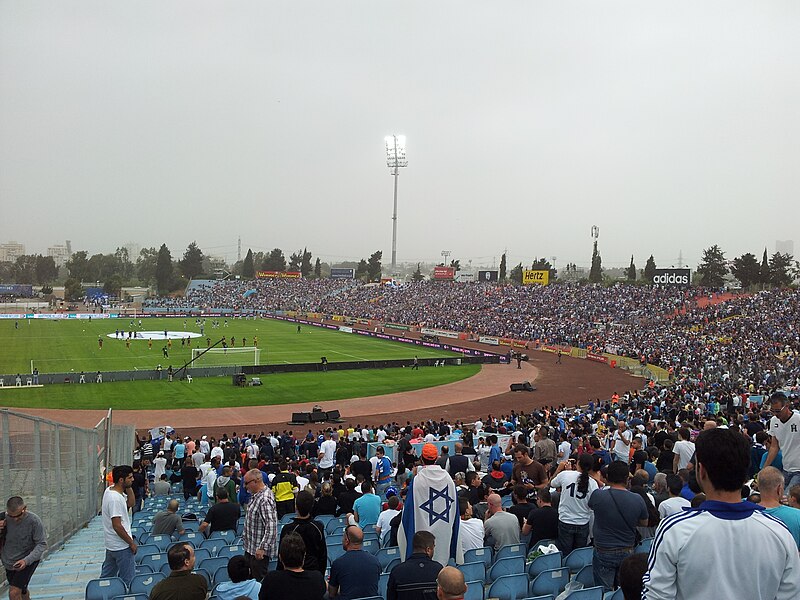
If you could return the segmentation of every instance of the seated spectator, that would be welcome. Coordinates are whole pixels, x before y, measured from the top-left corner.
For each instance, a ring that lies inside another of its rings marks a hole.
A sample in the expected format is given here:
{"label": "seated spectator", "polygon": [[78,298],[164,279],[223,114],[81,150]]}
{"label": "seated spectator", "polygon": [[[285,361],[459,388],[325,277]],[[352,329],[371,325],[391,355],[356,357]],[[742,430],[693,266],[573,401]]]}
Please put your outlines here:
{"label": "seated spectator", "polygon": [[348,522],[351,524],[357,524],[362,528],[367,524],[376,525],[381,509],[381,498],[372,492],[372,484],[369,480],[365,480],[361,485],[362,495],[354,502],[352,515],[348,515]]}
{"label": "seated spectator", "polygon": [[459,506],[459,512],[461,521],[459,525],[459,538],[461,541],[463,551],[484,547],[484,523],[479,519],[473,518],[472,507],[467,498],[463,496],[458,498]]}
{"label": "seated spectator", "polygon": [[333,494],[333,487],[330,482],[326,482],[321,485],[320,497],[315,501],[314,516],[325,515],[336,515],[337,503],[336,499]]}
{"label": "seated spectator", "polygon": [[230,558],[227,567],[227,571],[231,581],[219,583],[214,589],[214,595],[220,600],[235,600],[242,596],[255,600],[259,595],[261,584],[253,578],[246,558],[242,555],[238,555]]}
{"label": "seated spectator", "polygon": [[321,600],[325,595],[325,583],[323,575],[317,570],[307,571],[303,569],[305,550],[305,546],[302,538],[296,534],[291,534],[286,536],[281,540],[278,553],[279,562],[283,568],[279,570],[267,572],[261,584],[261,588],[258,596],[258,600],[285,600],[291,598],[301,598],[305,600]]}
{"label": "seated spectator", "polygon": [[295,534],[299,535],[303,540],[305,548],[305,559],[302,567],[307,571],[316,570],[324,575],[327,567],[327,550],[325,536],[325,528],[321,522],[313,519],[311,514],[314,504],[314,497],[309,491],[303,490],[298,493],[295,501],[296,515],[291,522],[285,525],[281,531],[281,540],[288,535]]}
{"label": "seated spectator", "polygon": [[435,537],[429,531],[417,531],[412,538],[412,554],[402,563],[396,566],[391,572],[388,579],[386,600],[424,600],[432,596],[437,586],[437,576],[443,567],[440,563],[433,560],[435,548]]}
{"label": "seated spectator", "polygon": [[765,513],[773,516],[785,524],[800,550],[800,509],[781,504],[784,491],[784,476],[777,468],[769,466],[761,470],[758,475],[758,485],[761,497],[761,504],[765,509]]}
{"label": "seated spectator", "polygon": [[800,509],[800,484],[791,487],[788,494],[788,506]]}
{"label": "seated spectator", "polygon": [[[337,598],[341,600],[352,600],[374,596],[378,596],[378,582],[381,571],[381,566],[376,557],[362,548],[363,540],[363,532],[360,527],[353,525],[346,527],[343,533],[342,542],[345,553],[334,561],[331,566],[328,587],[328,595],[330,599]],[[280,600],[294,597],[293,595],[275,596]]]}
{"label": "seated spectator", "polygon": [[619,586],[623,592],[624,600],[641,600],[643,587],[643,577],[647,569],[648,554],[644,553],[638,553],[624,559],[620,565],[618,577],[619,579]]}
{"label": "seated spectator", "polygon": [[493,461],[489,473],[482,478],[482,484],[492,490],[499,490],[504,488],[509,479],[505,472],[501,470],[501,466],[500,461]]}
{"label": "seated spectator", "polygon": [[522,528],[528,515],[529,515],[533,505],[528,502],[527,489],[521,485],[514,485],[512,493],[513,505],[506,510],[518,518],[520,529]]}
{"label": "seated spectator", "polygon": [[345,515],[353,512],[353,508],[355,501],[362,495],[356,491],[356,481],[351,478],[344,479],[345,490],[341,492],[338,498],[338,503],[339,507],[337,511],[337,516]]}
{"label": "seated spectator", "polygon": [[682,497],[680,493],[683,487],[683,482],[678,475],[671,474],[666,476],[666,483],[669,494],[669,498],[661,502],[658,507],[659,514],[662,520],[676,513],[681,512],[684,507],[691,507],[691,502]]}
{"label": "seated spectator", "polygon": [[463,600],[465,594],[467,589],[464,578],[463,573],[455,567],[445,566],[440,572],[437,578],[437,587],[436,598],[439,600]]}
{"label": "seated spectator", "polygon": [[374,529],[378,535],[382,547],[386,545],[385,543],[389,538],[391,530],[391,520],[401,512],[398,508],[400,504],[398,496],[394,495],[387,500],[388,507],[380,513],[379,517]]}
{"label": "seated spectator", "polygon": [[178,500],[173,499],[168,502],[166,509],[157,513],[153,518],[153,523],[151,531],[151,535],[171,535],[175,534],[180,535],[184,533],[184,529],[182,525],[182,518],[177,513],[179,506]]}
{"label": "seated spectator", "polygon": [[542,540],[555,540],[558,536],[558,510],[552,506],[551,499],[551,494],[549,489],[543,489],[538,491],[537,495],[536,506],[530,512],[522,529],[522,535],[530,535],[529,550],[535,548],[535,545]]}
{"label": "seated spectator", "polygon": [[239,504],[230,502],[227,489],[225,487],[217,488],[217,502],[209,508],[199,528],[200,532],[205,532],[206,529],[210,527],[210,533],[217,531],[236,531],[237,527],[237,522],[241,515],[241,509]]}
{"label": "seated spectator", "polygon": [[161,474],[159,480],[154,482],[151,487],[152,495],[153,497],[164,496],[169,496],[171,489],[171,487],[166,474]]}
{"label": "seated spectator", "polygon": [[488,505],[484,525],[485,537],[487,541],[487,545],[492,545],[496,551],[503,546],[520,542],[520,529],[518,519],[513,515],[505,511],[502,506],[502,498],[497,494],[491,494],[487,501]]}
{"label": "seated spectator", "polygon": [[168,577],[158,582],[151,590],[149,600],[205,600],[208,590],[207,580],[201,575],[192,572],[195,565],[195,556],[193,547],[189,544],[184,542],[180,542],[173,545],[167,552],[169,565],[171,570]]}

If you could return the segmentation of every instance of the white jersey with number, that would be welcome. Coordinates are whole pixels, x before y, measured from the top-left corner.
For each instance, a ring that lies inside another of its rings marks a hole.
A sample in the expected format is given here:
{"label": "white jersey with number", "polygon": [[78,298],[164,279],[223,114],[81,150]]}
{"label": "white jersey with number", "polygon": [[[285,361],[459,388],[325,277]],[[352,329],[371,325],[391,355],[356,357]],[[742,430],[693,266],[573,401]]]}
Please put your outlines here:
{"label": "white jersey with number", "polygon": [[552,488],[561,488],[561,492],[558,509],[559,521],[566,524],[579,525],[589,524],[592,512],[588,505],[591,494],[598,489],[598,484],[592,477],[588,478],[588,489],[586,493],[581,493],[578,489],[578,480],[581,472],[575,471],[562,471],[549,483]]}

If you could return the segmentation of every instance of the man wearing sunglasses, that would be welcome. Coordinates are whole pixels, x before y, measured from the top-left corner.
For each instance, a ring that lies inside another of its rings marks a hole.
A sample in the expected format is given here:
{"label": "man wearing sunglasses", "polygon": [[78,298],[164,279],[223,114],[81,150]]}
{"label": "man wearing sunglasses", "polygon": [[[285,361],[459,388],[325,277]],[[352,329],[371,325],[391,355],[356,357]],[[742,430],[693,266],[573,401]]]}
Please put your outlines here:
{"label": "man wearing sunglasses", "polygon": [[47,547],[46,533],[42,521],[38,516],[28,511],[22,497],[15,496],[8,499],[5,512],[0,515],[0,554],[10,587],[9,592],[9,600],[29,600],[28,584]]}

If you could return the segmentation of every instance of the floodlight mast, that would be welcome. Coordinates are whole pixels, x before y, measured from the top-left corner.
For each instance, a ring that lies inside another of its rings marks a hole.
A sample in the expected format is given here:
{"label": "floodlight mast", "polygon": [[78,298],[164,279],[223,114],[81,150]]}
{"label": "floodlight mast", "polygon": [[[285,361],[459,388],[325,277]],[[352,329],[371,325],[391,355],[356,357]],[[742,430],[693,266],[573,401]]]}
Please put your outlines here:
{"label": "floodlight mast", "polygon": [[392,228],[392,247],[391,268],[393,277],[396,273],[396,250],[397,228],[397,197],[399,173],[400,168],[407,167],[406,148],[406,137],[403,135],[392,135],[385,137],[387,161],[387,165],[390,170],[390,175],[394,175],[394,186]]}

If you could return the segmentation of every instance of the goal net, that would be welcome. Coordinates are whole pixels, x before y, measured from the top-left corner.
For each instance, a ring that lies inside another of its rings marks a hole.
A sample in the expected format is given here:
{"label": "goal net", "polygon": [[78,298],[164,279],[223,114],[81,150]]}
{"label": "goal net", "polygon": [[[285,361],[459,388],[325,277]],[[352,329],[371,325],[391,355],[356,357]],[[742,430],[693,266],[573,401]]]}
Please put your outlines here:
{"label": "goal net", "polygon": [[229,366],[256,365],[260,365],[260,349],[256,347],[224,348],[217,347],[204,350],[205,349],[192,348],[192,367],[215,366]]}

